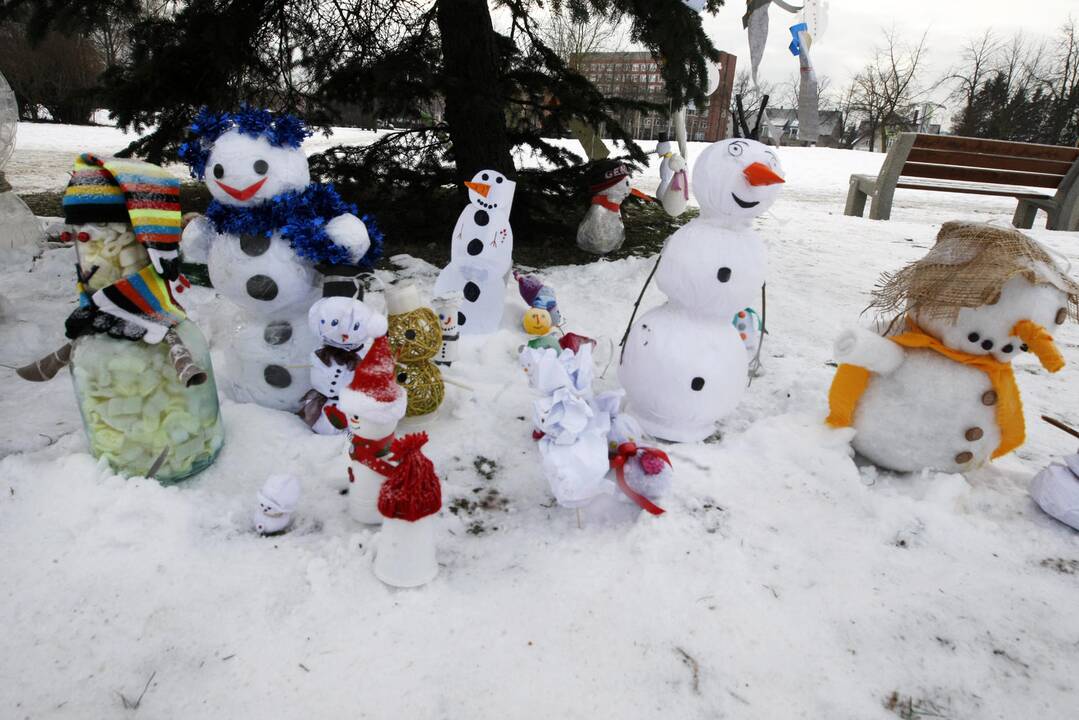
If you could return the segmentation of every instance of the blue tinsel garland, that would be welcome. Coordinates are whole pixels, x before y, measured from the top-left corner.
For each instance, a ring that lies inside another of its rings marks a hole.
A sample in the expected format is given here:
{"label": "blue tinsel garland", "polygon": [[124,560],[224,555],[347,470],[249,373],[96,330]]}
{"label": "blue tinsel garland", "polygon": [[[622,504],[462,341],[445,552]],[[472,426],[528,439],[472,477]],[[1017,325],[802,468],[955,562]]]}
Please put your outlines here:
{"label": "blue tinsel garland", "polygon": [[[246,207],[225,205],[213,199],[208,206],[206,215],[218,233],[236,235],[252,235],[268,237],[279,231],[298,256],[315,263],[354,264],[347,249],[334,244],[325,230],[325,224],[337,216],[348,213],[358,215],[357,206],[345,202],[331,185],[313,183],[301,190],[291,191],[275,196],[266,202]],[[372,269],[382,253],[383,237],[371,215],[362,215],[361,219],[367,229],[370,240],[370,248],[358,265],[365,269]]]}
{"label": "blue tinsel garland", "polygon": [[263,137],[273,146],[300,148],[305,138],[314,134],[299,117],[289,114],[276,114],[264,109],[257,109],[243,104],[239,111],[215,113],[204,107],[199,110],[189,129],[189,139],[180,145],[178,152],[180,158],[190,166],[192,176],[201,180],[205,172],[205,166],[214,142],[226,132],[234,128],[239,132],[252,138]]}

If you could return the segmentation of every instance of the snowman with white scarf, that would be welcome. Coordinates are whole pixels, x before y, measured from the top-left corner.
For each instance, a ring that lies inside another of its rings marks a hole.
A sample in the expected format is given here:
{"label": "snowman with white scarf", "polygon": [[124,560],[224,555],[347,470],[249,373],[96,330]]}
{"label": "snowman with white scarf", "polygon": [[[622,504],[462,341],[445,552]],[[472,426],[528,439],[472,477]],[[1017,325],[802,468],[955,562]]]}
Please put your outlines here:
{"label": "snowman with white scarf", "polygon": [[234,329],[227,341],[226,383],[234,399],[294,412],[311,386],[305,366],[316,341],[306,322],[308,309],[319,297],[324,275],[344,275],[347,281],[373,265],[381,251],[381,239],[330,186],[312,183],[302,143],[311,133],[299,118],[244,107],[239,112],[215,114],[203,109],[190,127],[194,137],[179,150],[195,178],[204,179],[213,199],[204,216],[186,226],[183,236],[184,251],[191,260],[205,259],[213,287],[234,306]]}

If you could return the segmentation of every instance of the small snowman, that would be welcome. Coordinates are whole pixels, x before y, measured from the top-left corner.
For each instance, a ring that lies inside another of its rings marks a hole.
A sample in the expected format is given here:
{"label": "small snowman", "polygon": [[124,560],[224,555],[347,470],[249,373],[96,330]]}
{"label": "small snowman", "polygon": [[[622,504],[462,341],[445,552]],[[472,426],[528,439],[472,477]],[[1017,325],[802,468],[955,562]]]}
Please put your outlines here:
{"label": "small snowman", "polygon": [[274,535],[285,531],[291,523],[293,514],[297,507],[301,493],[300,481],[295,475],[271,475],[257,494],[258,507],[254,514],[253,520],[256,531],[264,535]]}
{"label": "small snowman", "polygon": [[434,528],[435,516],[442,507],[441,485],[432,463],[421,451],[428,440],[426,433],[409,434],[393,442],[391,449],[394,466],[381,488],[378,499],[378,510],[383,519],[374,562],[374,574],[383,582],[393,587],[406,588],[416,587],[430,582],[438,573]]}
{"label": "small snowman", "polygon": [[630,170],[625,164],[615,161],[604,161],[598,163],[589,187],[592,198],[590,206],[578,227],[577,236],[577,244],[583,250],[600,255],[609,253],[621,247],[625,238],[625,230],[621,214],[621,203],[631,194],[646,200],[652,199],[630,186]]}
{"label": "small snowman", "polygon": [[661,159],[659,171],[660,183],[657,189],[656,196],[666,212],[673,217],[679,216],[687,208],[689,196],[689,184],[686,161],[681,155],[675,152],[671,141],[666,133],[661,133],[657,143],[656,153]]}
{"label": "small snowman", "polygon": [[205,180],[212,199],[204,218],[189,222],[182,235],[185,250],[194,261],[205,258],[213,286],[232,306],[235,330],[228,338],[226,374],[233,398],[283,410],[296,411],[310,386],[307,372],[299,372],[316,342],[305,321],[308,308],[319,297],[320,271],[329,268],[370,268],[381,251],[379,235],[357,216],[355,207],[342,201],[332,186],[312,183],[302,143],[311,132],[297,117],[243,107],[239,112],[216,114],[203,109],[192,124],[193,139],[181,146],[180,153],[196,178]]}
{"label": "small snowman", "polygon": [[619,410],[622,393],[616,392],[597,396],[597,405],[611,416],[608,438],[610,463],[616,479],[616,483],[626,501],[632,502],[653,515],[661,515],[665,511],[656,504],[669,490],[673,481],[673,472],[669,457],[662,450],[644,445],[648,438],[636,418]]}
{"label": "small snowman", "polygon": [[405,416],[407,405],[406,392],[395,382],[395,363],[387,339],[383,336],[375,339],[367,353],[357,366],[350,384],[342,390],[336,407],[325,411],[331,423],[338,427],[347,427],[350,438],[348,478],[349,482],[348,503],[350,516],[359,523],[380,524],[383,516],[378,512],[378,497],[383,483],[394,467],[387,462],[398,423]]}
{"label": "small snowman", "polygon": [[322,298],[313,304],[307,314],[310,331],[319,338],[319,346],[310,355],[311,372],[310,379],[312,388],[304,397],[300,414],[317,434],[334,434],[344,431],[330,423],[324,408],[335,406],[341,391],[353,376],[358,361],[364,357],[376,337],[385,336],[388,327],[386,317],[357,298],[336,296]]}
{"label": "small snowman", "polygon": [[756,140],[739,138],[716,142],[704,150],[695,165],[693,183],[702,213],[679,229],[666,242],[655,275],[657,286],[670,299],[664,304],[645,313],[634,322],[627,337],[618,374],[627,395],[628,408],[650,435],[671,441],[696,442],[713,434],[716,422],[736,407],[745,391],[748,363],[746,349],[731,319],[755,300],[765,279],[767,262],[766,248],[749,224],[776,201],[784,177],[776,153]]}
{"label": "small snowman", "polygon": [[1022,352],[1030,350],[1050,373],[1059,370],[1065,362],[1046,328],[1061,325],[1079,309],[1079,284],[1067,277],[1041,245],[1016,230],[975,223],[945,222],[930,253],[898,272],[882,277],[872,305],[881,313],[897,313],[884,336],[862,329],[845,330],[836,341],[834,350],[839,366],[829,394],[829,425],[856,429],[852,448],[878,466],[905,473],[930,468],[948,472],[965,472],[1014,450],[1024,442],[1025,430],[1021,400],[1011,361]]}
{"label": "small snowman", "polygon": [[512,263],[513,236],[509,220],[516,184],[495,170],[483,170],[463,184],[468,188],[469,205],[461,212],[452,234],[450,263],[441,271],[434,287],[434,296],[442,296],[456,291],[463,294],[463,302],[458,312],[457,324],[462,334],[487,334],[499,329],[504,309],[506,284]]}
{"label": "small snowman", "polygon": [[432,360],[436,365],[450,367],[458,356],[458,343],[460,336],[458,324],[458,313],[461,303],[462,296],[460,292],[453,292],[433,298],[432,307],[438,316],[442,333],[442,343],[438,353]]}

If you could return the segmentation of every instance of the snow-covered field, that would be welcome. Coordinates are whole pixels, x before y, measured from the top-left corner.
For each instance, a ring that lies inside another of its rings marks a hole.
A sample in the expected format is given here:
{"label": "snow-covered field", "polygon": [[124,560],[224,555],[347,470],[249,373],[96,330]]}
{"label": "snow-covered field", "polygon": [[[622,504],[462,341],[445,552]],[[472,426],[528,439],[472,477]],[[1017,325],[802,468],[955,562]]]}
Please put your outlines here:
{"label": "snow-covered field", "polygon": [[[605,526],[552,506],[526,420],[532,396],[515,361],[522,302],[507,312],[503,330],[485,339],[466,339],[452,373],[476,391],[453,388],[438,418],[425,424],[446,498],[438,529],[442,573],[423,590],[392,591],[375,579],[369,566],[379,534],[352,524],[344,510],[343,439],[312,436],[297,417],[224,400],[227,444],[215,465],[192,481],[167,489],[152,481],[114,477],[88,455],[69,380],[24,384],[6,367],[34,359],[61,344],[63,319],[74,306],[71,251],[9,252],[0,259],[0,292],[14,303],[16,317],[0,321],[0,538],[4,585],[0,593],[0,717],[29,718],[796,718],[1062,718],[1074,716],[1079,694],[1079,535],[1041,514],[1025,492],[1031,474],[1077,444],[1036,418],[1047,411],[1079,426],[1079,328],[1067,325],[1056,335],[1071,365],[1051,377],[1028,356],[1017,361],[1028,425],[1028,443],[1016,453],[968,475],[899,476],[854,465],[845,434],[822,424],[834,335],[858,319],[878,275],[924,254],[944,219],[1009,221],[1010,200],[899,191],[891,223],[846,218],[841,214],[849,173],[876,171],[882,155],[819,149],[780,149],[789,181],[773,211],[756,225],[771,247],[764,372],[740,408],[723,422],[720,442],[668,447],[677,475],[665,516]],[[631,259],[544,271],[573,331],[618,342],[651,259]],[[75,150],[113,151],[125,143],[116,130],[23,125],[8,177],[17,190],[58,189]],[[255,492],[270,472],[300,473],[305,490],[296,531],[278,538],[258,538],[249,527]],[[188,303],[206,332],[221,339],[212,292],[200,291]],[[1079,233],[1033,233],[1079,268]],[[435,268],[412,260],[405,271],[429,288]],[[123,709],[145,690],[138,713]],[[597,389],[616,385],[612,368]],[[639,186],[655,187],[654,167]],[[652,288],[644,306],[662,301]]]}

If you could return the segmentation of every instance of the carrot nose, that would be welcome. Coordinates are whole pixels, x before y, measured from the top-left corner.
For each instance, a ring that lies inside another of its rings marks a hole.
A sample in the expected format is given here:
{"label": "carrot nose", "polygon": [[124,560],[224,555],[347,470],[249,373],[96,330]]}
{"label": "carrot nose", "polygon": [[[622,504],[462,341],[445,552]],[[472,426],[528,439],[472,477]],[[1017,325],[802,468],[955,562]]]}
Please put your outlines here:
{"label": "carrot nose", "polygon": [[783,178],[766,165],[759,162],[755,162],[746,167],[743,172],[750,185],[757,186],[764,186],[786,182]]}
{"label": "carrot nose", "polygon": [[1012,332],[1021,339],[1038,358],[1041,363],[1049,372],[1054,373],[1063,368],[1065,364],[1064,358],[1054,342],[1053,338],[1044,327],[1029,320],[1021,320],[1015,326]]}
{"label": "carrot nose", "polygon": [[490,184],[469,181],[465,181],[463,185],[476,192],[485,198],[487,197],[491,188]]}
{"label": "carrot nose", "polygon": [[641,191],[635,188],[631,188],[630,193],[632,195],[648,202],[655,202],[656,198],[652,197]]}

